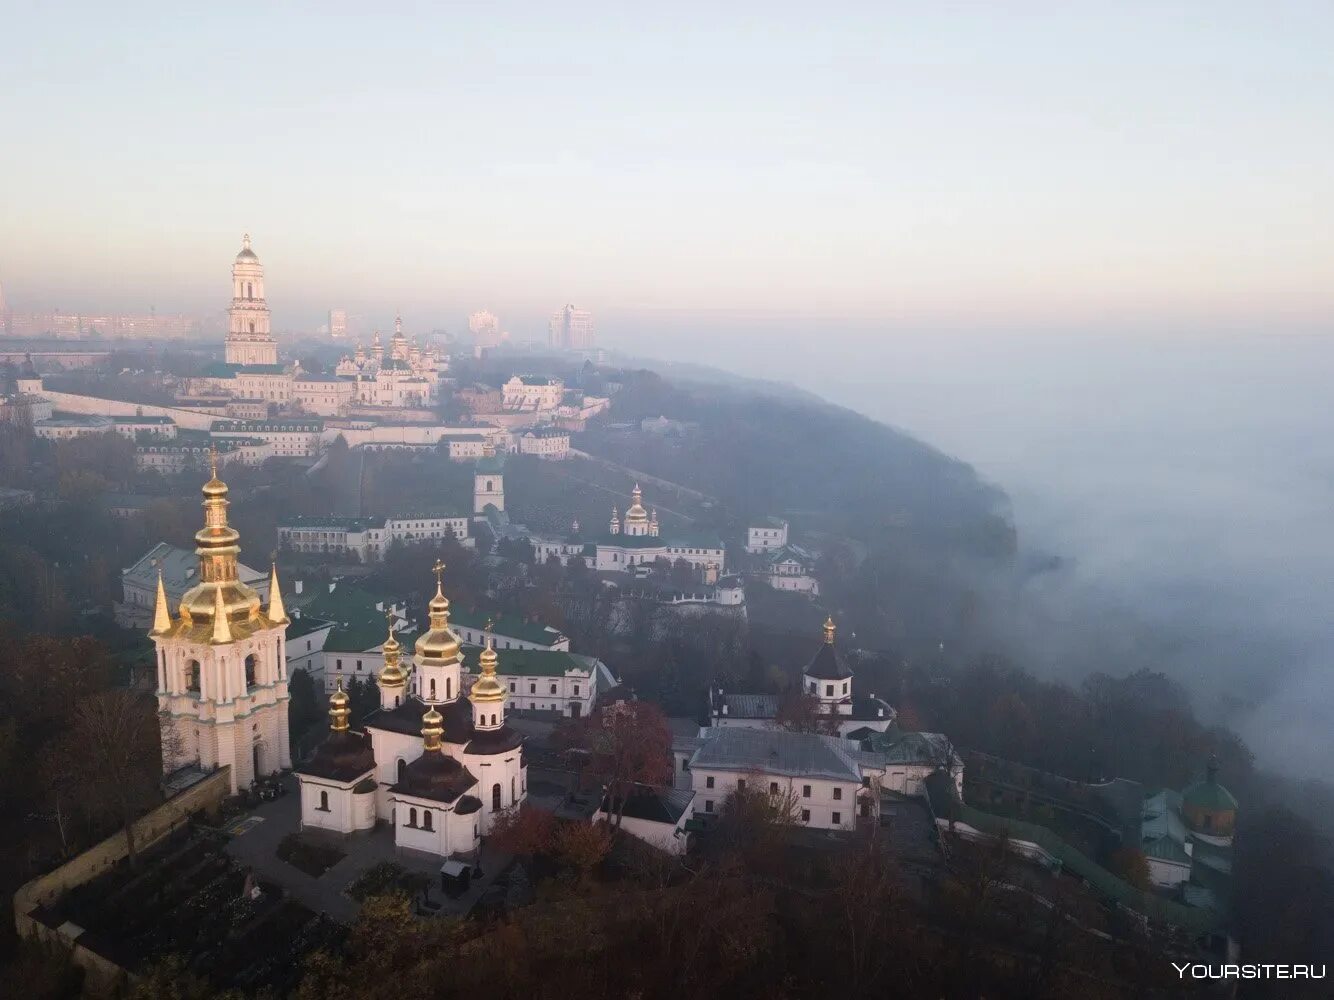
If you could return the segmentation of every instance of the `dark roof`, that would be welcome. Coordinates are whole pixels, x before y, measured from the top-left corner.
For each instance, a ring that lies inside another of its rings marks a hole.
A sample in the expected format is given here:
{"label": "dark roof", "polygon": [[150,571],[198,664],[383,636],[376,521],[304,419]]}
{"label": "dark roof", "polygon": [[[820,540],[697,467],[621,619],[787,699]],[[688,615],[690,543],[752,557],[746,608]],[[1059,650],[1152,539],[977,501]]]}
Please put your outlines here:
{"label": "dark roof", "polygon": [[458,801],[454,811],[459,815],[466,815],[474,813],[480,810],[482,806],[481,800],[474,796],[470,795],[463,795]]}
{"label": "dark roof", "polygon": [[[376,711],[365,719],[363,726],[408,735],[421,734],[422,718],[427,709],[424,703],[414,697],[410,697],[393,709]],[[443,718],[443,740],[447,743],[459,745],[468,743],[473,737],[471,702],[465,697],[436,706]]]}
{"label": "dark roof", "polygon": [[464,754],[483,755],[497,755],[518,749],[524,741],[524,737],[504,724],[500,729],[476,731],[463,750]]}
{"label": "dark roof", "polygon": [[478,784],[475,777],[456,760],[440,750],[424,752],[416,759],[405,766],[402,779],[391,787],[390,791],[394,793],[449,803]]}
{"label": "dark roof", "polygon": [[823,642],[804,672],[808,676],[821,680],[841,680],[852,677],[852,672],[838,652],[835,643]]}
{"label": "dark roof", "polygon": [[364,734],[344,730],[344,732],[330,732],[308,760],[295,768],[297,773],[344,782],[351,782],[374,770],[376,764],[373,752]]}
{"label": "dark roof", "polygon": [[286,630],[285,639],[291,641],[326,628],[333,628],[336,623],[313,616],[301,614],[291,619]]}
{"label": "dark roof", "polygon": [[[692,789],[660,788],[636,784],[626,801],[623,816],[631,818],[675,825],[688,807],[695,794]],[[605,797],[599,808],[610,815],[614,809]]]}

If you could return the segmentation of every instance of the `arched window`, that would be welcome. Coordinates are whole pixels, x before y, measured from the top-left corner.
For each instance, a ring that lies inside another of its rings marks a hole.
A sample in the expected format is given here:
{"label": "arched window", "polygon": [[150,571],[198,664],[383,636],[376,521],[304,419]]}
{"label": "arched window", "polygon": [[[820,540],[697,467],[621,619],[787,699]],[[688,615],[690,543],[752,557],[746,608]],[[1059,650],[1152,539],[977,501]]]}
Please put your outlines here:
{"label": "arched window", "polygon": [[492,789],[492,809],[496,811],[501,810],[502,793],[501,784],[495,783]]}
{"label": "arched window", "polygon": [[400,782],[405,781],[407,764],[404,759],[400,758],[397,763],[397,780]]}
{"label": "arched window", "polygon": [[249,333],[253,334],[255,331],[255,324],[252,320],[249,323]]}
{"label": "arched window", "polygon": [[186,670],[186,687],[189,692],[196,694],[200,693],[200,665],[198,661],[192,659],[187,663]]}
{"label": "arched window", "polygon": [[253,296],[252,289],[252,285],[249,281],[246,284],[246,298],[250,300]]}
{"label": "arched window", "polygon": [[516,780],[514,776],[511,776],[511,802],[517,801],[516,788]]}
{"label": "arched window", "polygon": [[320,804],[319,809],[323,811],[329,811],[328,795],[327,791],[320,791]]}
{"label": "arched window", "polygon": [[417,827],[417,810],[414,808],[410,808],[408,826],[413,827]]}
{"label": "arched window", "polygon": [[436,694],[436,681],[432,678],[429,683],[429,687],[430,699],[434,701]]}
{"label": "arched window", "polygon": [[452,678],[446,676],[446,700],[452,700]]}
{"label": "arched window", "polygon": [[493,713],[490,717],[490,724],[495,727],[496,724],[497,716]]}
{"label": "arched window", "polygon": [[423,829],[427,831],[433,831],[433,825],[432,814],[430,810],[423,810]]}
{"label": "arched window", "polygon": [[246,655],[245,662],[245,682],[248,689],[254,686],[256,682],[256,658],[254,654]]}
{"label": "arched window", "polygon": [[487,480],[485,486],[485,490],[490,493],[493,489],[493,484],[492,480]]}

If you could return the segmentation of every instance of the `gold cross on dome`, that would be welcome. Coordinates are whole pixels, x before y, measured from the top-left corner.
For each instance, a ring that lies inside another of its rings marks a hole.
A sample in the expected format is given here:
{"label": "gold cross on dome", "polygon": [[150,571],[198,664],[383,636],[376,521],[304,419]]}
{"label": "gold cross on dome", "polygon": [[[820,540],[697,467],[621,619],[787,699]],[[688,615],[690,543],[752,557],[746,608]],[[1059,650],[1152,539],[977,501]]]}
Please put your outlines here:
{"label": "gold cross on dome", "polygon": [[445,564],[442,560],[437,559],[432,568],[437,580],[437,587],[439,590],[442,586],[442,576],[445,568]]}

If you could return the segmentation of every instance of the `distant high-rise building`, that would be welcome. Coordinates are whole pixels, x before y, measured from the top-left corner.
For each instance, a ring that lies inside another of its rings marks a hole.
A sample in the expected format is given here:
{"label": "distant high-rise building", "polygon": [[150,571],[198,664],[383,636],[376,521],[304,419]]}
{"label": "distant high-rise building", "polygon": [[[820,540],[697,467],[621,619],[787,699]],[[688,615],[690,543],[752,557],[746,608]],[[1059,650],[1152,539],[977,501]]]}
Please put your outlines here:
{"label": "distant high-rise building", "polygon": [[332,339],[338,340],[345,339],[348,333],[347,314],[346,309],[330,309],[328,317],[329,332]]}
{"label": "distant high-rise building", "polygon": [[237,256],[233,268],[233,298],[229,313],[229,326],[225,346],[225,359],[228,364],[251,365],[271,365],[277,363],[277,349],[270,332],[270,313],[266,303],[263,280],[263,268],[252,248],[249,233],[243,235],[243,247]]}
{"label": "distant high-rise building", "polygon": [[473,336],[475,346],[483,348],[489,348],[497,346],[504,340],[506,335],[501,331],[498,318],[487,310],[480,310],[471,314],[468,321],[469,329]]}
{"label": "distant high-rise building", "polygon": [[590,311],[578,308],[569,303],[552,316],[549,326],[551,347],[574,350],[588,350],[594,346],[594,335],[593,318]]}

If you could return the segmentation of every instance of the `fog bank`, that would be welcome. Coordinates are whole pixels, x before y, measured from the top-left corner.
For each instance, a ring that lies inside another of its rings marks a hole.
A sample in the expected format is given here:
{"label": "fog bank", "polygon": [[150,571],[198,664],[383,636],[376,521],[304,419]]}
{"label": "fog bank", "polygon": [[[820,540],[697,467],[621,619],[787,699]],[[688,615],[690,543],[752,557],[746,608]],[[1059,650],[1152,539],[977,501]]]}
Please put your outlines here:
{"label": "fog bank", "polygon": [[[1050,552],[1065,558],[1062,568],[1026,583],[1010,624],[1031,668],[1076,679],[1091,670],[1154,665],[1182,681],[1193,694],[1199,712],[1237,727],[1263,761],[1302,774],[1328,773],[1334,754],[1326,738],[1334,724],[1334,527],[1334,410],[1327,395],[1334,380],[1334,339],[1310,335],[999,337],[959,334],[827,339],[823,350],[798,349],[792,337],[757,331],[703,343],[697,359],[747,374],[787,380],[905,430],[971,463],[1010,494],[1025,553]],[[693,338],[658,338],[654,353],[672,353]]]}

